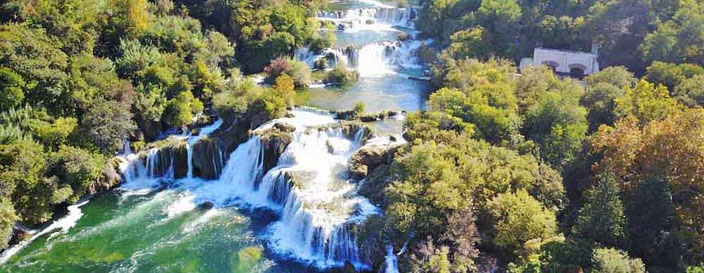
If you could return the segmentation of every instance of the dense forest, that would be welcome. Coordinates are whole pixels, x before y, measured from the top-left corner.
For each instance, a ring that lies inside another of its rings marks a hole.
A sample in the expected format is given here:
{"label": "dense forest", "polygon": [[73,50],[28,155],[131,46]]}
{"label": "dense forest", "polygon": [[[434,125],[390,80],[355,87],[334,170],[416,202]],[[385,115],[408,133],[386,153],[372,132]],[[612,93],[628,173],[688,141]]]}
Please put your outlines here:
{"label": "dense forest", "polygon": [[[384,213],[368,219],[365,226],[383,246],[387,243],[405,251],[399,255],[400,272],[704,272],[704,67],[704,2],[692,0],[517,1],[513,0],[422,0],[394,2],[419,6],[416,27],[422,37],[435,40],[416,52],[430,67],[431,81],[436,90],[429,95],[427,110],[408,114],[403,133],[408,142],[370,183],[379,189],[370,199],[380,202]],[[0,0],[0,247],[9,245],[15,225],[37,226],[52,219],[56,211],[82,197],[113,187],[115,182],[105,170],[116,167],[111,159],[128,139],[134,147],[160,138],[166,132],[191,130],[209,122],[215,116],[253,115],[264,121],[285,116],[297,91],[311,83],[311,68],[292,57],[294,50],[306,45],[318,51],[331,46],[336,37],[318,30],[329,27],[313,17],[328,4],[325,0],[58,0]],[[545,66],[517,71],[516,63],[538,46],[570,50],[587,50],[597,44],[603,70],[580,81],[558,76]],[[357,76],[339,66],[323,77],[343,84]],[[244,75],[263,72],[268,86],[256,84]]]}

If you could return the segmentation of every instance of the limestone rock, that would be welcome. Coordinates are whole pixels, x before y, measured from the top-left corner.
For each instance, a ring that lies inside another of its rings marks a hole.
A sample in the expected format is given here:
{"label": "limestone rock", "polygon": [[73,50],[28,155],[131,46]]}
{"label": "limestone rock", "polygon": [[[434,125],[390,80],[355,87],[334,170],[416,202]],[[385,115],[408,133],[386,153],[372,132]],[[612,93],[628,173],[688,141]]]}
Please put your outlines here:
{"label": "limestone rock", "polygon": [[293,137],[292,133],[296,128],[292,126],[284,123],[277,123],[271,128],[258,132],[264,151],[264,170],[265,172],[274,167],[275,167],[281,154],[285,151],[286,147],[293,141]]}
{"label": "limestone rock", "polygon": [[194,176],[206,179],[217,179],[221,173],[226,162],[228,154],[224,153],[221,147],[220,141],[218,139],[210,138],[205,138],[195,143],[192,148],[193,160],[192,164],[193,166],[193,172]]}

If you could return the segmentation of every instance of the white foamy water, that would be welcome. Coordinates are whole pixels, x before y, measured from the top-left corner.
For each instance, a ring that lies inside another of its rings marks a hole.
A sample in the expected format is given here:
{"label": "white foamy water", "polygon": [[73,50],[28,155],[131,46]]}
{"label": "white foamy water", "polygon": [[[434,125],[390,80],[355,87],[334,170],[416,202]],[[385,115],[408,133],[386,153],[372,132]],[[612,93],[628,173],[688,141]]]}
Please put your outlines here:
{"label": "white foamy water", "polygon": [[401,69],[420,69],[422,68],[416,55],[418,49],[424,42],[415,40],[407,42],[394,41],[376,42],[363,46],[358,49],[350,47],[350,48],[327,49],[322,53],[317,55],[304,48],[297,50],[296,55],[299,59],[305,62],[312,67],[316,59],[324,58],[328,60],[329,66],[333,66],[337,63],[341,63],[350,69],[356,70],[360,73],[360,77],[383,77],[394,74],[397,74],[396,70]]}
{"label": "white foamy water", "polygon": [[387,251],[387,255],[385,258],[386,267],[384,272],[387,273],[399,273],[398,266],[397,262],[398,264],[397,258],[393,251],[393,247],[391,245],[387,245],[386,249]]}
{"label": "white foamy water", "polygon": [[38,238],[46,234],[51,234],[49,238],[52,238],[58,234],[63,234],[76,225],[78,221],[83,215],[80,207],[88,203],[88,200],[84,200],[68,207],[68,214],[54,221],[45,228],[40,231],[33,234],[30,238],[19,243],[5,250],[0,257],[0,264],[4,264],[10,258],[25,247]]}

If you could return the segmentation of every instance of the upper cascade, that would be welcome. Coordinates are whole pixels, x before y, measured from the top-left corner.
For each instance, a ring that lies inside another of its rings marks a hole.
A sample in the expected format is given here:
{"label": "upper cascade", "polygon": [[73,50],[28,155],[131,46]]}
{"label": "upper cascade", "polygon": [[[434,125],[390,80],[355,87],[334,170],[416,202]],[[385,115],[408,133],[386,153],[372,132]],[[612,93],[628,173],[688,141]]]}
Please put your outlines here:
{"label": "upper cascade", "polygon": [[319,11],[316,15],[318,19],[325,21],[332,21],[337,24],[339,30],[352,30],[369,25],[375,25],[380,24],[397,26],[412,27],[412,22],[417,18],[417,10],[412,7],[397,8],[395,7],[373,7],[371,8],[364,8],[352,9],[341,11]]}
{"label": "upper cascade", "polygon": [[[253,131],[253,136],[246,142],[239,145],[229,156],[218,179],[209,181],[196,177],[185,175],[180,179],[173,176],[175,166],[168,161],[159,159],[159,151],[156,147],[138,158],[131,155],[122,168],[126,182],[122,187],[132,190],[154,190],[169,182],[169,187],[183,190],[186,196],[182,201],[193,205],[179,204],[180,208],[193,209],[199,204],[209,203],[216,207],[235,205],[248,208],[267,208],[279,213],[281,217],[269,226],[265,235],[274,253],[323,268],[342,266],[347,261],[359,268],[370,268],[370,258],[360,249],[357,240],[358,226],[370,215],[379,213],[379,209],[357,193],[358,185],[349,178],[348,163],[352,155],[367,144],[379,145],[378,141],[369,140],[370,132],[368,128],[351,123],[339,123],[331,116],[304,110],[292,110],[293,117],[279,119],[265,124]],[[291,140],[279,157],[276,165],[267,171],[265,145],[260,135],[283,127],[290,128]],[[190,144],[196,144],[206,133],[187,139]],[[153,171],[156,166],[165,170]]]}

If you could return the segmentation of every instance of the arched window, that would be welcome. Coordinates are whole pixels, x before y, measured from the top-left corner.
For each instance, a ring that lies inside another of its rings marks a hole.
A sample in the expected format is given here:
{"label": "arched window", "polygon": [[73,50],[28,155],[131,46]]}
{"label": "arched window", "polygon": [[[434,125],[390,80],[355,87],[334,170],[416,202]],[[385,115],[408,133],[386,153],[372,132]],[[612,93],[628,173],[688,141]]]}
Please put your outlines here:
{"label": "arched window", "polygon": [[570,72],[570,77],[580,79],[584,78],[585,72],[587,67],[581,64],[571,64],[570,66],[569,64]]}
{"label": "arched window", "polygon": [[556,71],[560,64],[554,61],[549,61],[543,61],[542,64],[543,65],[547,66],[551,68],[553,72],[557,72]]}

